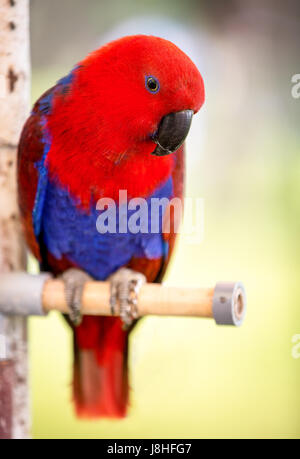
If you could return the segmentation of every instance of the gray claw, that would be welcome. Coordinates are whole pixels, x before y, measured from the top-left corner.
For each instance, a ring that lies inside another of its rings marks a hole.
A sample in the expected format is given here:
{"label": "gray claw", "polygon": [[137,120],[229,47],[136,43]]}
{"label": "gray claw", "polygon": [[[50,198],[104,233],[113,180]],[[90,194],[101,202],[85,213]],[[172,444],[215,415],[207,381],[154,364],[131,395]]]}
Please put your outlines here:
{"label": "gray claw", "polygon": [[126,330],[131,326],[133,321],[138,318],[138,311],[137,307],[138,299],[138,294],[142,285],[147,281],[144,275],[138,272],[125,268],[120,268],[118,271],[109,277],[111,290],[110,303],[112,315],[115,315],[118,306],[120,317]]}
{"label": "gray claw", "polygon": [[67,304],[70,310],[69,317],[74,326],[80,325],[82,318],[81,314],[82,296],[85,283],[93,279],[85,272],[75,268],[72,268],[64,272],[61,276],[60,276],[64,283],[65,287],[65,295]]}

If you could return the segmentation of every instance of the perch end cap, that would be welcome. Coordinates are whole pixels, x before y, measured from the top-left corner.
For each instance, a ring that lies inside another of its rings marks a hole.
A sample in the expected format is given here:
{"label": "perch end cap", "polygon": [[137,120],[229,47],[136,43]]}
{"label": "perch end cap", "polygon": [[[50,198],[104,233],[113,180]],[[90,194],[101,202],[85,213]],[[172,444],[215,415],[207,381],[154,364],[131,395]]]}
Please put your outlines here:
{"label": "perch end cap", "polygon": [[213,311],[213,316],[217,324],[222,325],[230,325],[239,326],[243,323],[246,311],[246,295],[244,285],[240,282],[223,282],[221,283],[217,283],[214,292],[212,309]]}

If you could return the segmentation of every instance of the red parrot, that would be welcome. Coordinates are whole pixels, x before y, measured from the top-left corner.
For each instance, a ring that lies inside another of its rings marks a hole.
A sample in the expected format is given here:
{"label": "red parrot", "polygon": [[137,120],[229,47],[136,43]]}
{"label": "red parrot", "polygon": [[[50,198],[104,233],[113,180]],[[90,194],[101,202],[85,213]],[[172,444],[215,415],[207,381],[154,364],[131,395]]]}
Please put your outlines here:
{"label": "red parrot", "polygon": [[[117,230],[113,232],[98,232],[97,219],[107,208],[98,211],[97,203],[100,198],[113,199],[119,212],[125,203],[119,201],[119,190],[126,190],[128,199],[143,197],[150,206],[152,198],[183,198],[184,160],[183,143],[188,133],[193,115],[199,110],[204,101],[204,84],[199,71],[187,55],[169,41],[153,36],[138,35],[121,38],[102,47],[89,55],[73,68],[69,75],[61,79],[36,102],[21,134],[18,156],[19,204],[27,242],[32,252],[40,262],[41,268],[62,277],[65,284],[66,299],[71,312],[68,320],[74,331],[74,365],[73,396],[77,415],[83,417],[125,417],[128,403],[128,371],[127,367],[128,335],[135,322],[138,291],[143,282],[160,282],[168,264],[175,240],[175,231],[163,232],[162,221],[154,232],[121,230],[121,220],[117,220]],[[84,283],[91,278],[99,280],[109,279],[111,286],[111,308],[113,313],[119,307],[120,317],[93,317],[80,315],[81,299]],[[132,209],[126,215],[127,222],[132,214]],[[150,221],[153,217],[149,211],[146,218]]]}

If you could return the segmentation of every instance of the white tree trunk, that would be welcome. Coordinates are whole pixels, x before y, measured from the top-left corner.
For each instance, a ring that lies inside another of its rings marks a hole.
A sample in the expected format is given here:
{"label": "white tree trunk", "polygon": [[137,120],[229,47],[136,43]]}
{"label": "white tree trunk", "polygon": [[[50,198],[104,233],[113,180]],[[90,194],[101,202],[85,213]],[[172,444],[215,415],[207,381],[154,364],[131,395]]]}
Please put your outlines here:
{"label": "white tree trunk", "polygon": [[[25,254],[22,242],[16,197],[16,153],[18,141],[23,124],[29,111],[30,85],[29,30],[29,0],[0,0],[0,273],[25,268]],[[9,318],[0,316],[0,360],[0,379],[0,424],[0,437],[25,438],[29,436],[28,375],[27,360],[26,319],[18,317]],[[12,410],[11,415],[9,407],[10,400]]]}

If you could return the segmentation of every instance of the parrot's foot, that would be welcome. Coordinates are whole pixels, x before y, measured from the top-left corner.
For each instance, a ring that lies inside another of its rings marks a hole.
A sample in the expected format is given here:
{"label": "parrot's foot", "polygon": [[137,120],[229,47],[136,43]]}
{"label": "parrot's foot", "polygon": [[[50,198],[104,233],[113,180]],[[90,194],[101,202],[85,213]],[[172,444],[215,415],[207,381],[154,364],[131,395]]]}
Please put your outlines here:
{"label": "parrot's foot", "polygon": [[110,306],[112,315],[115,315],[117,306],[125,329],[127,329],[131,326],[133,321],[138,317],[138,311],[137,307],[139,290],[145,282],[146,284],[146,277],[141,273],[125,268],[121,268],[110,276],[108,280],[110,281]]}
{"label": "parrot's foot", "polygon": [[82,296],[85,283],[89,281],[93,280],[88,274],[80,270],[75,268],[71,268],[64,272],[60,277],[63,281],[65,286],[65,295],[66,301],[70,311],[69,316],[70,320],[74,326],[80,325],[82,318],[81,314]]}

